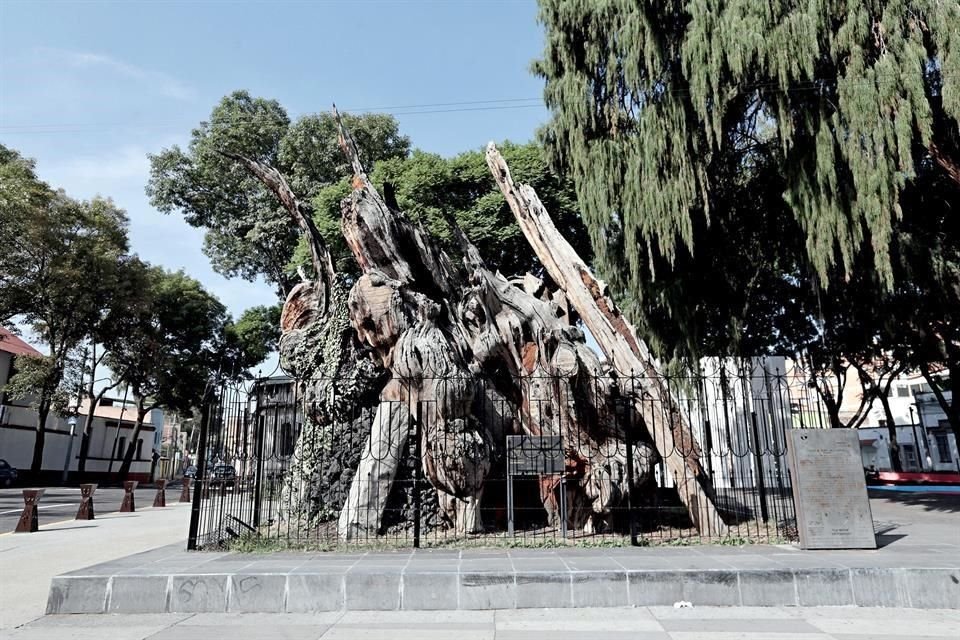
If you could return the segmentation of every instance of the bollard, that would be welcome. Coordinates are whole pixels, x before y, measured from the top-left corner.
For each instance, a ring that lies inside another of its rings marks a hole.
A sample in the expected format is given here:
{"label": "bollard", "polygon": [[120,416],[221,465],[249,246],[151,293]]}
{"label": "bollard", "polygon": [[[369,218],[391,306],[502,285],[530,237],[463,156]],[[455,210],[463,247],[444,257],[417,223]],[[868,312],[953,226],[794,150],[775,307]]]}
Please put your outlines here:
{"label": "bollard", "polygon": [[191,502],[190,485],[191,479],[185,476],[182,480],[183,484],[179,500],[180,503],[187,503]]}
{"label": "bollard", "polygon": [[34,532],[38,531],[38,510],[37,506],[45,490],[43,489],[23,489],[24,508],[14,532]]}
{"label": "bollard", "polygon": [[156,482],[157,492],[152,506],[156,508],[159,507],[166,507],[165,495],[165,491],[168,480],[162,479],[157,481]]}
{"label": "bollard", "polygon": [[138,481],[124,481],[124,489],[125,493],[123,499],[120,510],[121,513],[130,513],[135,512],[135,496],[134,492],[138,484]]}
{"label": "bollard", "polygon": [[95,519],[93,496],[97,488],[98,484],[80,484],[81,496],[81,500],[79,508],[75,518],[77,520],[91,520]]}

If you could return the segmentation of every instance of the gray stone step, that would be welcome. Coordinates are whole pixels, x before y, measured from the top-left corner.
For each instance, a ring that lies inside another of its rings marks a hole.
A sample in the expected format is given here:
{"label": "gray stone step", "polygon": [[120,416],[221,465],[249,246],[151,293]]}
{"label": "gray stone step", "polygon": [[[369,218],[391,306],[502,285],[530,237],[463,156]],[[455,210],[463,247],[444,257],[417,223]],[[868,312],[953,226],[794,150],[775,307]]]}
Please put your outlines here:
{"label": "gray stone step", "polygon": [[800,552],[779,547],[745,549],[683,549],[539,550],[340,554],[276,554],[188,553],[167,548],[53,578],[46,612],[51,614],[82,613],[304,612],[350,610],[427,610],[650,606],[686,601],[696,605],[809,606],[832,605],[960,609],[960,558],[937,548],[906,554],[839,552],[822,553]]}

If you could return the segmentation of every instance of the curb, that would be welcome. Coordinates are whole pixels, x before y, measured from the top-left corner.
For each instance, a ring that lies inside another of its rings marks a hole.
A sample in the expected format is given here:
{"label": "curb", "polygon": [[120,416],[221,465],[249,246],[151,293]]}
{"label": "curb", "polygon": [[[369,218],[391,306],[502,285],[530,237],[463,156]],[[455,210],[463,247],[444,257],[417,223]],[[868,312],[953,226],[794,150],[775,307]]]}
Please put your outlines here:
{"label": "curb", "polygon": [[354,570],[330,567],[330,571],[128,575],[71,575],[52,578],[46,614],[97,613],[144,613],[305,612],[359,610],[465,610],[582,607],[610,607],[671,605],[682,600],[698,606],[841,606],[960,609],[960,568],[825,568],[742,570],[674,570],[492,571],[376,569],[372,567]]}

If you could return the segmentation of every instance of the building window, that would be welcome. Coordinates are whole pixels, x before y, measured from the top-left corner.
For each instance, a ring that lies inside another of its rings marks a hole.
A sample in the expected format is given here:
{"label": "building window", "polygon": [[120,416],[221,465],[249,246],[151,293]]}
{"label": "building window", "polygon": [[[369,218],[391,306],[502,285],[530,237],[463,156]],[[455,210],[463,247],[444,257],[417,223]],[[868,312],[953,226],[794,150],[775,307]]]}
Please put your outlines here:
{"label": "building window", "polygon": [[951,459],[948,435],[945,431],[935,431],[934,435],[936,446],[938,453],[938,463],[951,463]]}
{"label": "building window", "polygon": [[916,449],[913,444],[904,444],[900,446],[903,453],[903,459],[904,469],[908,471],[914,471],[920,469],[919,461]]}
{"label": "building window", "polygon": [[139,460],[142,459],[142,451],[143,439],[138,439],[136,446],[136,453],[135,457]]}
{"label": "building window", "polygon": [[910,390],[908,386],[897,387],[897,397],[910,397]]}
{"label": "building window", "polygon": [[293,425],[289,422],[284,422],[281,427],[281,432],[280,455],[285,456],[289,456],[293,454],[295,449],[295,435]]}
{"label": "building window", "polygon": [[123,457],[125,453],[126,436],[120,436],[117,441],[117,448],[113,456],[118,459]]}

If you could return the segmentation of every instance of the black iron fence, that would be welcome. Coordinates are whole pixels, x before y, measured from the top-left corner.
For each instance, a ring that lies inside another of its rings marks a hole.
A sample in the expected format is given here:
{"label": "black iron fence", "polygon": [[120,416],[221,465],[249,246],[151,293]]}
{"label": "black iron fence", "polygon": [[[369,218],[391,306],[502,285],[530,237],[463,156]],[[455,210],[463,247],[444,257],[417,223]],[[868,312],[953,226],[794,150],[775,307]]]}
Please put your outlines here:
{"label": "black iron fence", "polygon": [[[534,377],[515,380],[434,379],[395,382],[383,395],[357,395],[354,381],[324,379],[299,381],[286,377],[259,379],[241,386],[221,385],[209,391],[193,461],[196,467],[189,548],[217,548],[239,539],[259,538],[301,547],[330,548],[342,545],[425,546],[595,544],[679,544],[708,538],[782,540],[795,537],[795,515],[786,460],[786,429],[829,426],[823,406],[801,372],[761,366],[719,366],[699,374],[651,379],[633,374],[590,379],[571,386],[568,381]],[[699,460],[702,481],[718,510],[718,521],[695,524],[682,498],[684,479],[670,463],[670,457]],[[689,430],[694,438],[666,437],[655,421]],[[652,383],[663,393],[648,393]]]}

